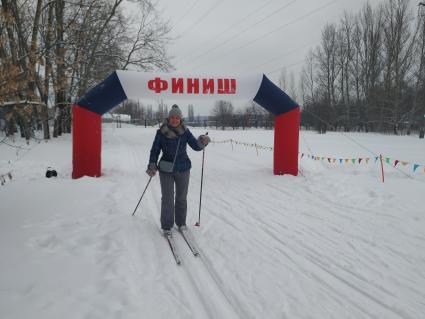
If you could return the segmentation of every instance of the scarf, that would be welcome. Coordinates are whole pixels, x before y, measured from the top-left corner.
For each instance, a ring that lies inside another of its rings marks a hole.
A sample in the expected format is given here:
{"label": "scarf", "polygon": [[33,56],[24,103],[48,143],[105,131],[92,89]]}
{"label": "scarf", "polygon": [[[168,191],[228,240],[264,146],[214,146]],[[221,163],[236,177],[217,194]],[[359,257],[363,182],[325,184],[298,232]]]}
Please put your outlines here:
{"label": "scarf", "polygon": [[167,120],[165,120],[163,124],[162,124],[160,128],[160,132],[166,137],[172,139],[174,139],[183,134],[186,130],[186,126],[181,122],[177,127],[173,127],[169,126]]}

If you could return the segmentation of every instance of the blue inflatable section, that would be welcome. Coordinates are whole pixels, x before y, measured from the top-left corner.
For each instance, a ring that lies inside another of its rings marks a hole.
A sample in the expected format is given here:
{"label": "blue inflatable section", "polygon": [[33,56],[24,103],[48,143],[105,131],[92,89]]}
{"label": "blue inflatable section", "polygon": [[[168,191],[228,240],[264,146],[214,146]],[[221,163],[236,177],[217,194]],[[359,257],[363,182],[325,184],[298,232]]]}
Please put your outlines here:
{"label": "blue inflatable section", "polygon": [[98,114],[102,115],[109,111],[114,107],[123,101],[127,99],[127,97],[122,87],[116,72],[114,72],[94,88],[90,90],[78,101],[78,105]]}
{"label": "blue inflatable section", "polygon": [[300,106],[295,102],[284,92],[272,82],[264,75],[259,89],[256,95],[253,100],[271,113],[276,116],[281,114],[286,113]]}

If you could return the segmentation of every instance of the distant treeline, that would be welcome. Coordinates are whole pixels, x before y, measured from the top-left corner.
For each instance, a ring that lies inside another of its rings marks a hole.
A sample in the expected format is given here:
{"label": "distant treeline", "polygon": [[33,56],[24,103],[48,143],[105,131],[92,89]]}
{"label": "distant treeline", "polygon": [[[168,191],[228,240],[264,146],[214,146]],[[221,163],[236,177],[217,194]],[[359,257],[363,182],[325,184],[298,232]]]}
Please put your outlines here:
{"label": "distant treeline", "polygon": [[421,3],[413,12],[409,4],[409,0],[386,0],[374,8],[368,2],[358,14],[345,13],[338,24],[328,24],[323,28],[321,42],[317,48],[311,50],[306,59],[300,81],[303,109],[301,116],[301,125],[323,132],[329,130],[389,132],[393,134],[416,132],[422,130],[423,135],[425,107],[425,6]]}
{"label": "distant treeline", "polygon": [[[193,105],[189,103],[187,114],[183,114],[186,123],[192,126],[213,126],[224,129],[229,128],[246,128],[250,127],[261,128],[274,128],[274,116],[254,102],[236,111],[231,101],[219,100],[214,102],[213,107],[209,116],[195,115]],[[124,102],[114,109],[112,113],[121,114],[127,114],[131,116],[131,123],[150,126],[162,123],[168,114],[169,106],[163,102],[159,102],[155,108],[151,105],[146,105],[139,102],[129,100]]]}

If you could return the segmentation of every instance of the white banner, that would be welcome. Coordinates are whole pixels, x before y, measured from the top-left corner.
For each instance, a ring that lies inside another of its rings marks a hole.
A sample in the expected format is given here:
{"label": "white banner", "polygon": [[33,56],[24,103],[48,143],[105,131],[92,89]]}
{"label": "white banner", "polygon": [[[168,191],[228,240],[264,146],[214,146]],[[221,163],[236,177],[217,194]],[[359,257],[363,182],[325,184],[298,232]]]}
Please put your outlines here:
{"label": "white banner", "polygon": [[261,84],[263,78],[263,74],[259,74],[247,76],[202,76],[186,75],[170,73],[149,73],[141,72],[116,70],[117,74],[123,89],[128,99],[137,99],[141,98],[150,99],[170,99],[175,100],[180,98],[185,99],[253,99],[257,93]]}

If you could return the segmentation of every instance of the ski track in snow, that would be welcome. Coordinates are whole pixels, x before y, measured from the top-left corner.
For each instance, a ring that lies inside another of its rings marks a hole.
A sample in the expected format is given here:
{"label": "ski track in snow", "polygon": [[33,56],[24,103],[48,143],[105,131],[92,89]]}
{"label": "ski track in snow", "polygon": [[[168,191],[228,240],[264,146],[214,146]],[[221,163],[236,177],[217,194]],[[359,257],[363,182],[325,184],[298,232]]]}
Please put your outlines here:
{"label": "ski track in snow", "polygon": [[[238,145],[211,144],[206,150],[201,228],[191,227],[197,217],[199,200],[201,152],[194,152],[188,148],[193,165],[188,196],[188,224],[201,256],[194,257],[181,236],[175,231],[175,242],[183,265],[177,266],[160,229],[160,193],[159,176],[154,177],[134,217],[131,214],[148,180],[145,170],[155,129],[128,127],[118,129],[104,126],[103,164],[104,176],[98,179],[86,178],[74,181],[64,177],[53,180],[39,179],[35,171],[44,165],[43,144],[15,168],[18,179],[0,191],[0,200],[13,215],[1,213],[2,222],[7,228],[0,228],[0,263],[4,277],[0,277],[0,318],[26,318],[35,313],[45,318],[233,318],[350,318],[421,319],[425,310],[425,237],[422,195],[425,188],[425,178],[415,175],[415,181],[387,168],[387,184],[381,186],[377,166],[337,167],[306,159],[300,161],[303,176],[272,176],[272,152],[255,150]],[[266,145],[271,142],[272,131],[219,131],[211,130],[210,136],[219,140],[230,138]],[[340,145],[336,135],[317,136],[303,132],[303,141],[325,153],[333,154],[319,138],[326,138]],[[69,153],[65,153],[63,160],[57,160],[57,169],[65,175],[70,173]],[[371,144],[386,136],[355,136]],[[70,142],[53,141],[51,146],[62,148]],[[23,201],[10,200],[20,190]],[[202,134],[203,130],[192,129],[194,135]],[[356,149],[341,149],[351,155]],[[31,156],[41,160],[31,162]]]}
{"label": "ski track in snow", "polygon": [[[380,292],[385,294],[394,301],[397,300],[397,296],[386,290],[382,287],[378,286],[352,271],[336,264],[325,256],[315,249],[310,247],[299,240],[294,240],[297,236],[283,240],[276,234],[282,235],[282,229],[289,229],[280,223],[278,228],[268,223],[263,223],[262,230],[274,240],[280,243],[291,252],[285,251],[280,247],[280,252],[286,256],[299,256],[301,260],[294,264],[300,267],[307,262],[316,267],[320,271],[319,275],[315,274],[315,279],[322,284],[328,282],[330,279],[338,281],[339,285],[345,285],[351,292],[345,296],[347,301],[352,302],[349,294],[356,293],[363,299],[361,304],[353,302],[354,306],[369,317],[374,318],[373,314],[367,313],[362,305],[365,302],[373,302],[380,306],[386,313],[385,318],[392,316],[402,318],[415,318],[394,306],[389,303],[385,303],[368,291]],[[321,212],[333,213],[335,217],[344,219],[348,222],[354,222],[354,219],[349,217],[348,214],[340,214],[345,211],[351,214],[359,213],[359,209],[345,205],[340,205],[322,197],[309,208],[309,211],[315,211],[318,205],[324,206]],[[369,245],[376,246],[373,241],[369,241],[358,235],[362,232],[358,228],[354,235],[348,234],[353,239],[359,240]],[[294,193],[289,191],[279,190],[283,195],[287,195],[286,200],[294,200]],[[313,233],[314,229],[308,231],[304,231],[298,234],[305,238]],[[327,238],[321,238],[321,234],[317,234],[317,236],[311,240],[306,242],[313,243]],[[247,224],[262,223],[254,215],[253,220],[247,221]],[[373,214],[374,210],[362,210],[366,213]],[[305,198],[314,192],[300,195]],[[267,210],[266,206],[266,211],[273,213],[273,209]],[[420,296],[425,298],[424,294],[420,292]],[[271,191],[276,189],[271,185]],[[341,208],[335,211],[335,206]],[[307,230],[309,225],[304,224]],[[335,231],[340,231],[338,228],[334,228]],[[399,257],[401,253],[400,252],[395,256]],[[294,262],[292,257],[288,260]],[[328,267],[333,267],[331,272]],[[372,255],[371,260],[376,257]],[[244,198],[241,202],[246,202]],[[366,288],[359,288],[362,286]],[[351,243],[351,247],[354,248]]]}

